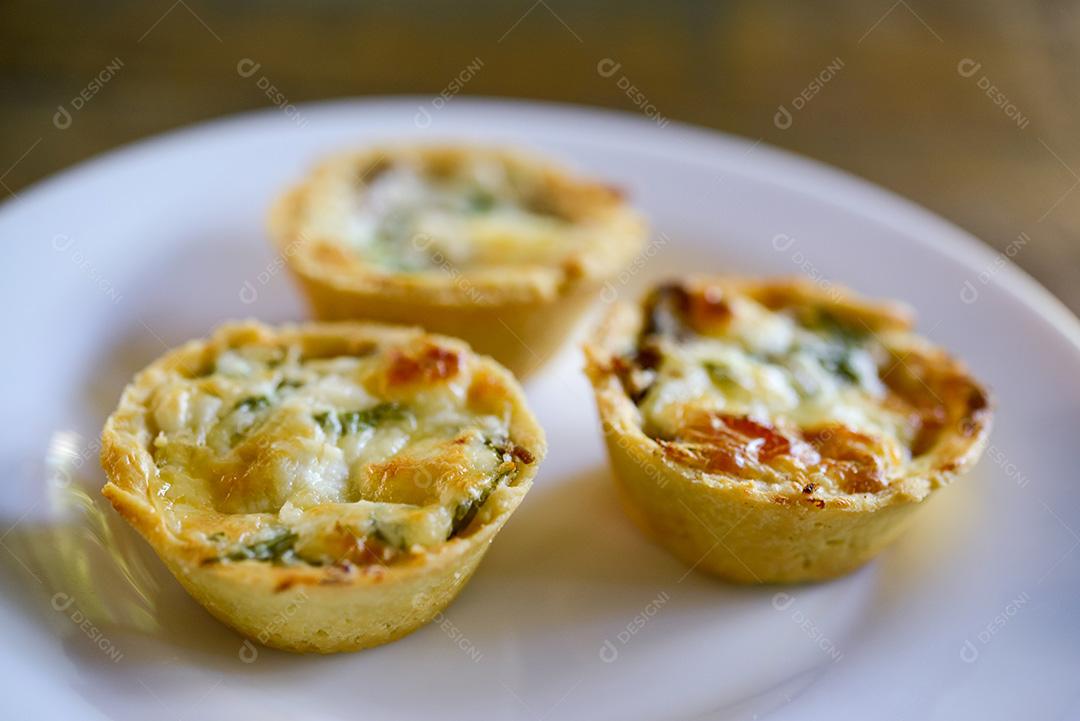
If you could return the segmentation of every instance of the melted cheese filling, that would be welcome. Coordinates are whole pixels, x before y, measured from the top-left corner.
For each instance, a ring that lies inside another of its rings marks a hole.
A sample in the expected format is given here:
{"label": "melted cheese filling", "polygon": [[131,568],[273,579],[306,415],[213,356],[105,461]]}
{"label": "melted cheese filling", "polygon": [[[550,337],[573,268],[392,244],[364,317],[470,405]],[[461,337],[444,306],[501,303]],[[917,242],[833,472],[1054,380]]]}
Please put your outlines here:
{"label": "melted cheese filling", "polygon": [[[166,509],[178,535],[191,534],[220,548],[220,560],[253,559],[321,564],[383,562],[403,553],[437,545],[464,528],[494,488],[516,476],[516,452],[508,437],[509,413],[475,412],[468,407],[469,375],[454,356],[427,353],[443,365],[426,367],[419,361],[391,353],[306,359],[295,346],[283,348],[251,347],[222,353],[211,372],[195,378],[171,372],[148,400],[150,426],[155,435],[151,448],[160,476],[155,502]],[[407,382],[432,371],[434,382]]]}
{"label": "melted cheese filling", "polygon": [[645,433],[659,442],[672,458],[710,472],[724,472],[767,484],[797,484],[820,496],[883,490],[898,470],[909,461],[916,431],[910,410],[895,402],[879,375],[879,368],[891,362],[887,352],[867,329],[804,325],[794,313],[773,311],[744,296],[725,297],[722,318],[705,329],[690,330],[683,319],[661,320],[659,332],[643,334],[637,356],[648,346],[655,357],[644,369],[632,356],[624,359],[633,371],[623,379],[638,405]]}
{"label": "melted cheese filling", "polygon": [[566,256],[575,246],[571,223],[539,208],[525,197],[506,165],[495,160],[478,158],[460,165],[452,175],[437,178],[413,164],[399,162],[381,171],[355,195],[344,236],[348,245],[369,262],[386,269],[404,271],[432,269],[451,265],[460,269],[504,265],[551,264]]}

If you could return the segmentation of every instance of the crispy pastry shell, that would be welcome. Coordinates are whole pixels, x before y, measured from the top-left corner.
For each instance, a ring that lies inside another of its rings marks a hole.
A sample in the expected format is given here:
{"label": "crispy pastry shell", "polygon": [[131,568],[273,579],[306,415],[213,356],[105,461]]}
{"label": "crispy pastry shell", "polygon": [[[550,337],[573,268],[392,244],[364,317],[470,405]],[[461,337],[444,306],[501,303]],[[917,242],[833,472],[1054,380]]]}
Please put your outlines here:
{"label": "crispy pastry shell", "polygon": [[737,477],[683,466],[642,430],[640,411],[624,390],[612,363],[619,350],[636,338],[643,322],[641,309],[623,304],[613,308],[586,349],[586,370],[594,391],[618,491],[627,514],[646,535],[691,567],[739,583],[782,583],[824,580],[850,572],[867,562],[900,535],[916,511],[938,490],[977,461],[989,434],[992,414],[988,396],[963,365],[912,333],[908,312],[896,304],[872,304],[834,287],[827,289],[801,279],[692,278],[687,286],[704,284],[746,294],[772,307],[806,303],[827,307],[837,315],[857,318],[887,338],[892,349],[939,377],[960,385],[966,392],[950,394],[949,423],[918,464],[883,492],[850,494],[822,500],[771,491]]}
{"label": "crispy pastry shell", "polygon": [[[604,286],[630,262],[643,245],[646,229],[643,219],[623,201],[619,192],[611,187],[573,177],[564,170],[534,156],[510,150],[456,146],[404,146],[341,154],[327,160],[303,183],[283,194],[271,209],[269,225],[272,238],[307,299],[315,316],[323,320],[364,319],[421,326],[431,331],[465,339],[478,352],[489,354],[521,378],[537,369],[553,356]],[[448,272],[442,270],[414,273],[380,271],[340,246],[305,230],[306,208],[331,178],[339,178],[346,170],[376,167],[399,153],[419,155],[451,166],[478,152],[535,174],[547,191],[592,226],[589,244],[557,265],[522,265]]]}
{"label": "crispy pastry shell", "polygon": [[254,560],[208,564],[216,548],[178,537],[170,527],[170,513],[154,502],[160,478],[148,446],[153,440],[148,429],[146,401],[164,372],[171,369],[197,367],[225,348],[295,339],[308,346],[344,354],[362,352],[374,345],[393,345],[424,336],[420,329],[356,323],[285,325],[276,329],[252,322],[223,325],[207,340],[193,341],[167,353],[138,374],[125,391],[103,430],[101,461],[109,480],[102,491],[115,508],[149,543],[186,590],[219,620],[262,644],[290,651],[327,653],[358,650],[398,639],[435,618],[467,583],[493,539],[529,489],[545,448],[544,433],[526,406],[523,392],[510,373],[487,357],[476,356],[460,341],[438,336],[427,337],[468,357],[474,373],[485,373],[485,384],[511,401],[510,434],[514,441],[530,452],[536,461],[523,466],[514,482],[497,487],[462,533],[420,554],[374,569],[343,574],[334,566],[280,565]]}

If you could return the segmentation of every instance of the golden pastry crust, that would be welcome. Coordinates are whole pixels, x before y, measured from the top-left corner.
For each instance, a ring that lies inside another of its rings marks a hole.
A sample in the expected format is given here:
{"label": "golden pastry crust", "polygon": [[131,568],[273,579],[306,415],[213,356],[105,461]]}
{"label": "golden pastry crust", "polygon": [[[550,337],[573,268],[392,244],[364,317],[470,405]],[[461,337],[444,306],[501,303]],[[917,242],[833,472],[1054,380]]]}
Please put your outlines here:
{"label": "golden pastry crust", "polygon": [[864,301],[845,290],[796,279],[694,278],[656,288],[640,307],[615,305],[585,352],[616,480],[628,514],[648,535],[691,566],[737,582],[798,582],[831,578],[859,567],[900,534],[910,516],[933,492],[975,463],[989,435],[992,413],[988,395],[960,363],[912,332],[910,313],[899,305]]}
{"label": "golden pastry crust", "polygon": [[135,377],[103,429],[101,461],[109,480],[102,493],[147,540],[185,588],[216,617],[252,639],[285,650],[327,653],[365,648],[397,639],[437,616],[467,582],[493,538],[528,491],[545,449],[544,434],[526,405],[522,391],[508,371],[454,339],[426,334],[421,329],[357,323],[287,325],[277,328],[247,322],[220,326],[209,339],[190,342],[158,359]]}
{"label": "golden pastry crust", "polygon": [[536,369],[554,353],[603,286],[624,268],[643,247],[646,224],[613,187],[574,176],[540,158],[510,150],[472,146],[389,146],[334,156],[316,168],[306,181],[281,196],[270,213],[271,236],[320,320],[359,318],[417,325],[468,341],[478,352],[490,354],[520,376]]}

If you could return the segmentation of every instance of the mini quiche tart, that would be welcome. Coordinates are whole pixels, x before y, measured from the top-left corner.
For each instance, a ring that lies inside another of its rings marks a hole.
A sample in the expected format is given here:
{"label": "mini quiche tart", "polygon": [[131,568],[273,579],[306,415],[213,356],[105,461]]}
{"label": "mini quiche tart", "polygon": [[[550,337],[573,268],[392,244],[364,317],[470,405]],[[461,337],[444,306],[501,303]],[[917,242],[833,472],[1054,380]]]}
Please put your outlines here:
{"label": "mini quiche tart", "polygon": [[959,363],[912,332],[908,312],[892,304],[871,304],[834,287],[825,288],[806,281],[696,278],[655,288],[640,307],[614,306],[595,342],[587,346],[587,372],[593,384],[620,494],[630,516],[645,532],[687,564],[737,582],[793,582],[826,579],[856,569],[896,537],[921,502],[977,460],[989,431],[991,412],[987,394]]}
{"label": "mini quiche tart", "polygon": [[269,327],[252,322],[221,326],[209,340],[191,342],[166,354],[137,375],[104,427],[101,461],[109,479],[102,492],[149,542],[185,588],[215,616],[242,633],[267,645],[294,651],[337,652],[379,645],[407,634],[437,615],[467,582],[493,538],[525,495],[546,448],[543,434],[510,372],[455,340],[409,328],[349,323]]}
{"label": "mini quiche tart", "polygon": [[334,156],[318,167],[306,181],[280,198],[271,213],[270,229],[277,246],[320,320],[362,319],[421,325],[429,330],[465,339],[478,351],[491,355],[521,376],[537,368],[554,353],[603,286],[632,260],[644,244],[645,223],[611,186],[575,177],[542,159],[502,149],[467,146],[392,146]]}

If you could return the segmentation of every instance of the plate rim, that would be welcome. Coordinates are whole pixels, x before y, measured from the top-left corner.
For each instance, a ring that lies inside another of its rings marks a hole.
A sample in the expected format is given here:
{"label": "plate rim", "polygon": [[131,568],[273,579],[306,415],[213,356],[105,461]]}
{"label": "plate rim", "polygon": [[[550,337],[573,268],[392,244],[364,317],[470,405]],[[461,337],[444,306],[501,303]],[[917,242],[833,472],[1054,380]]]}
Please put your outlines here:
{"label": "plate rim", "polygon": [[[670,121],[661,128],[655,122],[630,111],[564,102],[461,94],[437,111],[442,114],[503,113],[540,113],[563,120],[622,125],[625,130],[652,135],[672,128],[674,140],[689,139],[722,155],[725,147],[755,154],[755,161],[794,171],[779,175],[763,165],[757,173],[773,184],[783,184],[850,212],[895,228],[897,215],[909,226],[916,222],[933,231],[937,248],[975,273],[1004,255],[968,231],[918,203],[861,176],[800,153],[731,133],[679,121]],[[129,163],[169,145],[189,142],[201,135],[211,135],[253,123],[279,124],[283,117],[277,107],[264,107],[223,115],[154,134],[93,155],[37,181],[0,202],[0,224],[6,223],[22,209],[47,200],[49,193],[109,167]],[[1080,317],[1017,263],[1009,261],[996,270],[993,282],[1054,328],[1080,359]],[[421,108],[432,100],[430,96],[403,94],[330,98],[295,105],[300,115],[309,119],[349,111],[399,112]],[[704,158],[697,154],[680,155],[669,146],[660,154],[692,162],[716,164],[716,157]],[[425,134],[414,127],[401,135],[419,138]],[[856,196],[869,204],[855,204]],[[922,239],[908,230],[904,235]],[[605,137],[608,145],[619,142]],[[573,133],[587,133],[578,127]]]}
{"label": "plate rim", "polygon": [[[744,175],[743,158],[734,154],[755,150],[749,163],[755,165],[763,158],[759,174],[748,175],[805,192],[809,198],[901,230],[906,242],[933,245],[935,250],[954,259],[964,268],[977,273],[1001,255],[958,226],[902,196],[839,168],[763,143],[717,131],[674,122],[669,125],[677,130],[668,143],[658,143],[655,155],[717,167]],[[256,123],[282,124],[278,108],[264,108],[212,119],[145,138],[96,155],[41,180],[0,203],[0,226],[18,220],[23,207],[56,202],[51,194],[70,186],[80,186],[93,176],[119,166],[138,165],[162,152],[171,152],[173,145],[187,146],[203,135],[219,136]],[[480,98],[456,99],[466,114],[501,112],[541,113],[560,118],[563,128],[570,127],[570,132],[535,133],[539,137],[564,137],[587,141],[592,135],[592,130],[576,130],[569,124],[584,117],[598,124],[615,124],[650,136],[658,132],[654,123],[631,113],[556,103]],[[994,278],[994,285],[1043,321],[1066,341],[1070,358],[1080,358],[1080,321],[1064,304],[1014,263],[1005,263]],[[329,100],[297,106],[313,120],[321,115],[376,110],[389,113],[415,110],[417,103],[430,103],[430,96],[399,96],[387,98]],[[683,154],[665,152],[682,139],[690,139]],[[710,157],[695,157],[694,147],[711,148]],[[404,130],[413,137],[424,137],[410,126]],[[613,147],[630,142],[623,138],[610,142]],[[97,710],[84,700],[83,713]],[[777,178],[778,170],[786,167],[790,172]]]}

